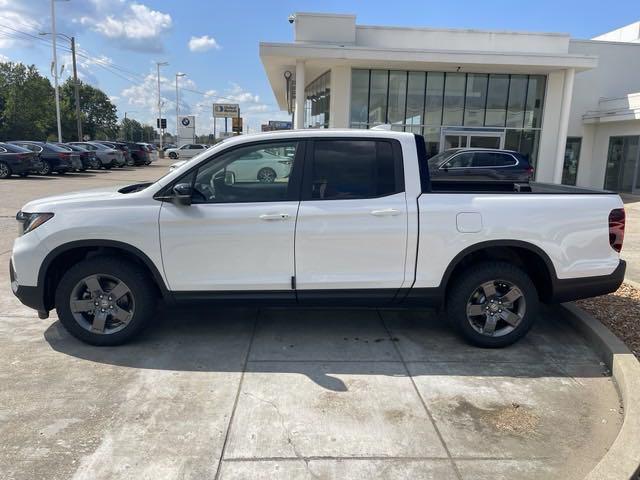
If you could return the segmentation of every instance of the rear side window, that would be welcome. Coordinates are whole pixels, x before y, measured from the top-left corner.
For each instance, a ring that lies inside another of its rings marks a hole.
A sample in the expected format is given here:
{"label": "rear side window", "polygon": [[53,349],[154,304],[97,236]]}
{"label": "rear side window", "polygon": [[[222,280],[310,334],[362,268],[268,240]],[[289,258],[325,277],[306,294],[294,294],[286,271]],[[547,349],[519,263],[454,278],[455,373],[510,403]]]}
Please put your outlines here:
{"label": "rear side window", "polygon": [[475,167],[503,167],[514,166],[518,163],[513,156],[506,154],[495,152],[477,152],[474,154],[473,165]]}
{"label": "rear side window", "polygon": [[315,140],[312,154],[311,171],[311,200],[359,199],[380,197],[397,193],[403,191],[404,187],[401,177],[402,166],[390,141],[380,140],[343,139],[338,140]]}

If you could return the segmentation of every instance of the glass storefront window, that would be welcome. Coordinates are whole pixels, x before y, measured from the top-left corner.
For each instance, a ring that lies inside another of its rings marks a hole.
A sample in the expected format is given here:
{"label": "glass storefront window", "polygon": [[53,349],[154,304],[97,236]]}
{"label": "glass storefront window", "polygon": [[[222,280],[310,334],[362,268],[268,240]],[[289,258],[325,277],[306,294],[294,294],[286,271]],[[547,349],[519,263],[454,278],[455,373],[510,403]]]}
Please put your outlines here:
{"label": "glass storefront window", "polygon": [[330,71],[328,71],[309,84],[305,89],[305,125],[308,128],[329,128],[330,104]]}
{"label": "glass storefront window", "polygon": [[[423,121],[425,97],[425,92],[426,72],[409,72],[408,75],[407,97],[406,114],[404,123],[407,125],[422,125]],[[413,133],[419,133],[420,129],[419,129]],[[410,131],[408,127],[406,131]]]}
{"label": "glass storefront window", "polygon": [[425,140],[427,155],[427,159],[439,153],[440,149],[440,139],[441,129],[438,127],[424,127],[422,134]]}
{"label": "glass storefront window", "polygon": [[386,70],[372,70],[370,77],[370,87],[369,104],[368,123],[371,125],[381,124],[386,122],[387,112],[387,104],[388,82],[389,72]]}
{"label": "glass storefront window", "polygon": [[450,126],[459,126],[463,125],[463,113],[465,97],[466,79],[466,74],[460,73],[446,73],[445,76],[444,102],[443,125]]}
{"label": "glass storefront window", "polygon": [[389,75],[388,111],[388,116],[386,123],[403,125],[405,118],[405,110],[407,94],[407,71],[391,71]]}
{"label": "glass storefront window", "polygon": [[524,126],[526,128],[538,128],[541,126],[542,110],[546,80],[544,76],[536,75],[531,75],[529,79],[526,104],[526,112]]}
{"label": "glass storefront window", "polygon": [[441,125],[442,118],[444,83],[444,73],[438,72],[427,72],[427,79],[425,105],[425,125]]}
{"label": "glass storefront window", "polygon": [[464,126],[483,126],[486,106],[486,99],[488,80],[488,75],[484,74],[470,74],[467,76],[466,89],[466,94],[464,116]]}
{"label": "glass storefront window", "polygon": [[506,126],[513,128],[522,128],[524,121],[524,114],[527,91],[528,77],[525,75],[512,75],[510,79],[509,94],[507,110]]}
{"label": "glass storefront window", "polygon": [[489,74],[485,120],[484,126],[504,127],[506,119],[506,111],[509,89],[509,76],[500,74]]}
{"label": "glass storefront window", "polygon": [[582,140],[580,137],[567,137],[564,160],[562,180],[562,184],[571,185],[576,185],[577,174]]}
{"label": "glass storefront window", "polygon": [[352,70],[351,114],[351,122],[352,126],[358,125],[362,128],[366,127],[368,116],[369,75],[369,70],[357,70]]}

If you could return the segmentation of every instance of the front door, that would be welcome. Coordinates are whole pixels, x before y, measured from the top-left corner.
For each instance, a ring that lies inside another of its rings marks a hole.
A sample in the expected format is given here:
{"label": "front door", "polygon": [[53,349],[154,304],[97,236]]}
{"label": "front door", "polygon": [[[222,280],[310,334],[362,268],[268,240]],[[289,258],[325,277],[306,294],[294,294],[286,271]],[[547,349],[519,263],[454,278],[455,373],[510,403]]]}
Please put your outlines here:
{"label": "front door", "polygon": [[407,233],[407,210],[400,145],[396,140],[380,139],[316,139],[310,143],[306,157],[303,190],[296,231],[296,279],[298,300],[303,303],[324,298],[328,301],[336,298],[336,290],[341,290],[338,296],[345,302],[368,300],[367,305],[390,302],[404,282]]}
{"label": "front door", "polygon": [[[179,292],[262,291],[283,292],[295,299],[291,278],[294,274],[294,240],[296,219],[299,201],[298,159],[304,154],[301,142],[284,140],[275,142],[263,142],[240,146],[200,163],[175,183],[191,185],[193,190],[192,205],[186,206],[163,202],[160,214],[160,237],[164,269],[170,288]],[[259,180],[259,173],[269,161],[278,174],[267,182]]]}

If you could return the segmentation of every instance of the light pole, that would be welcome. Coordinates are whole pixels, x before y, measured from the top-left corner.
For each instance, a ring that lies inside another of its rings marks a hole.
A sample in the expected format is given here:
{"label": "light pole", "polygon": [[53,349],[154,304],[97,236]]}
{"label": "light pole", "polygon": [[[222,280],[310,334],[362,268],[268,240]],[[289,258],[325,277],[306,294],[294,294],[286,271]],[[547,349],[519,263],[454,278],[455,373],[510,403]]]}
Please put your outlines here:
{"label": "light pole", "polygon": [[160,76],[160,67],[169,65],[169,62],[156,62],[157,70],[157,79],[158,101],[158,121],[159,125],[158,125],[160,132],[160,143],[159,141],[160,152],[162,152],[163,141],[162,118],[162,104],[161,99]]}
{"label": "light pole", "polygon": [[[75,40],[75,37],[61,33],[57,33],[57,36],[61,36],[69,40],[71,49],[73,70],[74,88],[75,106],[77,125],[77,129],[78,141],[83,141],[83,136],[81,114],[79,88],[79,83],[77,74]],[[39,35],[49,35],[49,32],[40,32]],[[57,70],[56,72],[56,78],[57,76]]]}
{"label": "light pole", "polygon": [[186,74],[184,73],[176,73],[175,76],[176,99],[176,142],[177,146],[180,146],[179,131],[179,127],[178,123],[179,119],[179,95],[178,82],[178,78],[186,76]]}
{"label": "light pole", "polygon": [[57,53],[56,44],[56,40],[57,36],[56,33],[55,10],[55,0],[51,0],[51,13],[52,35],[53,43],[52,41],[54,80],[54,88],[56,112],[58,141],[62,144],[61,114],[60,116],[60,105],[58,87]]}

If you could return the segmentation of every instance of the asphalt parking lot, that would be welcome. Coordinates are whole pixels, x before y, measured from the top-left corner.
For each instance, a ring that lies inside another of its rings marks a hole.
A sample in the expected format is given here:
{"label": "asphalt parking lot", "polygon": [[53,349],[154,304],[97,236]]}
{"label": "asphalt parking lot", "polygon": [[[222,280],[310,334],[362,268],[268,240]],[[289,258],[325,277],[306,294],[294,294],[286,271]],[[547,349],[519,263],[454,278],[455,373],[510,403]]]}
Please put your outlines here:
{"label": "asphalt parking lot", "polygon": [[[484,350],[467,346],[449,331],[441,314],[427,311],[345,310],[223,309],[205,307],[158,309],[157,322],[134,343],[114,348],[97,348],[80,343],[64,331],[54,316],[42,321],[11,294],[7,269],[0,272],[0,475],[7,479],[59,478],[90,479],[125,478],[215,479],[334,478],[488,479],[581,478],[599,461],[617,435],[622,419],[620,400],[609,373],[584,340],[560,319],[557,309],[545,308],[533,332],[515,346],[500,350]],[[20,206],[30,199],[68,191],[151,180],[167,172],[168,159],[148,167],[1,181],[0,187],[0,261],[6,266],[17,227],[13,218]]]}

